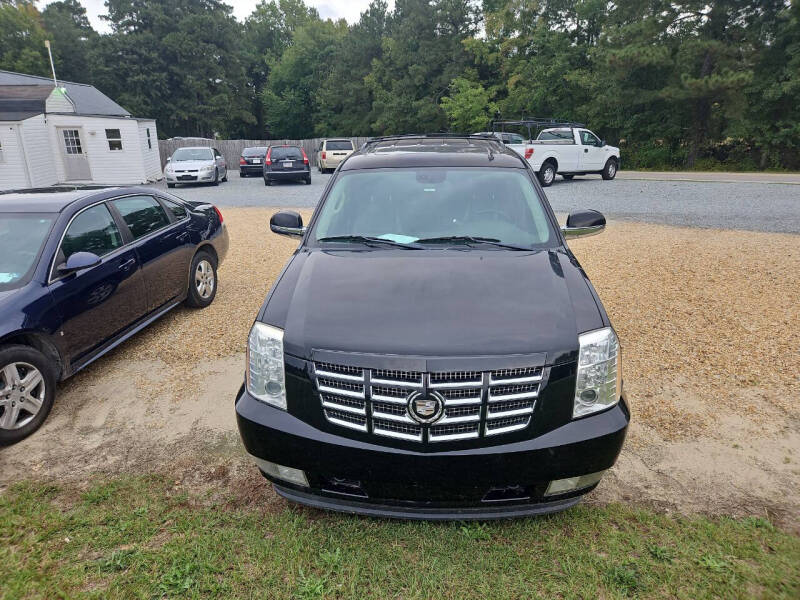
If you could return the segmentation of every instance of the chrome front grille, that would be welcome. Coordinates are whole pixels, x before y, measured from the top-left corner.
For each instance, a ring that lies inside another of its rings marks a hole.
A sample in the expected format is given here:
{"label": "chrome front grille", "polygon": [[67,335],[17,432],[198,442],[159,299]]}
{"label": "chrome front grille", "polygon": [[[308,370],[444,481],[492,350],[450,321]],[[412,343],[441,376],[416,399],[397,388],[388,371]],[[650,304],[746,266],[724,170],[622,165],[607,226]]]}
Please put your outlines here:
{"label": "chrome front grille", "polygon": [[[542,383],[543,367],[529,367],[481,371],[436,371],[428,372],[364,368],[327,362],[314,362],[314,378],[326,419],[336,425],[378,435],[419,442],[436,442],[472,439],[518,431],[529,426]],[[411,416],[408,409],[409,395],[429,392],[442,397],[444,404],[441,418],[430,424],[421,424]]]}

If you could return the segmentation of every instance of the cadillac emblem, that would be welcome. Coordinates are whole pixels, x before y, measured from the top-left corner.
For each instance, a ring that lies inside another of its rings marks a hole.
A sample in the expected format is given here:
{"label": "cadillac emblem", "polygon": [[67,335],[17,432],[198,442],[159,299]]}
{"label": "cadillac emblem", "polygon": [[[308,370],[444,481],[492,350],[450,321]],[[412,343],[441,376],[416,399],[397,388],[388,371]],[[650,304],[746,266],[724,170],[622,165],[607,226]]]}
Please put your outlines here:
{"label": "cadillac emblem", "polygon": [[437,392],[427,392],[427,394],[417,391],[410,394],[407,398],[407,410],[410,417],[415,421],[421,424],[430,424],[440,420],[444,413],[444,398]]}

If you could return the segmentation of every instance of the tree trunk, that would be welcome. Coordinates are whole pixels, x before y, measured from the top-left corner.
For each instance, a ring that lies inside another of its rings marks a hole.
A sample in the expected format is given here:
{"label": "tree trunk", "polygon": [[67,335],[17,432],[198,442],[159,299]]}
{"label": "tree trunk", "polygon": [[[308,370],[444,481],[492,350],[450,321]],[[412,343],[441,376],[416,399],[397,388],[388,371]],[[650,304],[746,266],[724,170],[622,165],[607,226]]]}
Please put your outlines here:
{"label": "tree trunk", "polygon": [[[711,101],[708,96],[696,98],[693,109],[693,130],[687,160],[687,165],[689,169],[694,168],[696,160],[698,156],[700,148],[706,139],[708,131],[711,109]],[[700,73],[700,78],[705,78],[709,76],[713,70],[713,60],[710,49],[706,51]]]}

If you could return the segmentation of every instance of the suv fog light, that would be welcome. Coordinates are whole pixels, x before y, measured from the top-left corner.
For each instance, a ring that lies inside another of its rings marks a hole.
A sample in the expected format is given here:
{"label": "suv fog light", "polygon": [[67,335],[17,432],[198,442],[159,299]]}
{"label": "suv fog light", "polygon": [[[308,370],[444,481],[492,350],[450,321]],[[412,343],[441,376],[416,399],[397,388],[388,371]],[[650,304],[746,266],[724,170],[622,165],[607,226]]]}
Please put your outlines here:
{"label": "suv fog light", "polygon": [[595,473],[551,481],[544,495],[548,496],[566,493],[577,490],[589,487],[600,481],[606,470],[595,472]]}
{"label": "suv fog light", "polygon": [[281,480],[305,487],[309,487],[308,481],[305,474],[302,470],[281,465],[255,457],[253,457],[260,469],[267,474]]}

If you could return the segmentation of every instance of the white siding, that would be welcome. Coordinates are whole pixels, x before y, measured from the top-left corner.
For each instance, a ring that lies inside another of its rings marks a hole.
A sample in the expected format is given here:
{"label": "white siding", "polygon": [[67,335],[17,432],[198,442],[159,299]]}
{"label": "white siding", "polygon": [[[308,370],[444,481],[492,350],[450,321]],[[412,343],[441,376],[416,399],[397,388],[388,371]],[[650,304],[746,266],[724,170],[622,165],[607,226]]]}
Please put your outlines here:
{"label": "white siding", "polygon": [[21,132],[31,180],[31,187],[43,187],[53,185],[60,181],[56,166],[59,159],[58,154],[59,148],[52,145],[44,115],[40,115],[27,119],[21,123]]}
{"label": "white siding", "polygon": [[12,122],[0,122],[0,144],[2,148],[0,156],[0,190],[5,190],[28,187],[28,177],[18,130],[18,123]]}
{"label": "white siding", "polygon": [[[156,124],[154,120],[139,120],[139,132],[140,144],[145,174],[148,180],[155,181],[164,177],[161,169]],[[150,136],[148,145],[148,129]]]}
{"label": "white siding", "polygon": [[47,113],[62,113],[66,112],[70,113],[74,113],[75,109],[74,105],[63,88],[54,88],[46,101],[45,107]]}
{"label": "white siding", "polygon": [[[138,122],[131,118],[112,118],[64,115],[48,115],[47,120],[51,133],[51,138],[56,144],[56,162],[60,181],[64,181],[65,176],[60,144],[63,143],[58,134],[57,127],[73,127],[81,130],[81,138],[91,171],[91,181],[103,184],[130,184],[143,183],[147,181],[144,169],[140,144]],[[122,150],[110,151],[105,129],[119,129],[122,137]]]}

